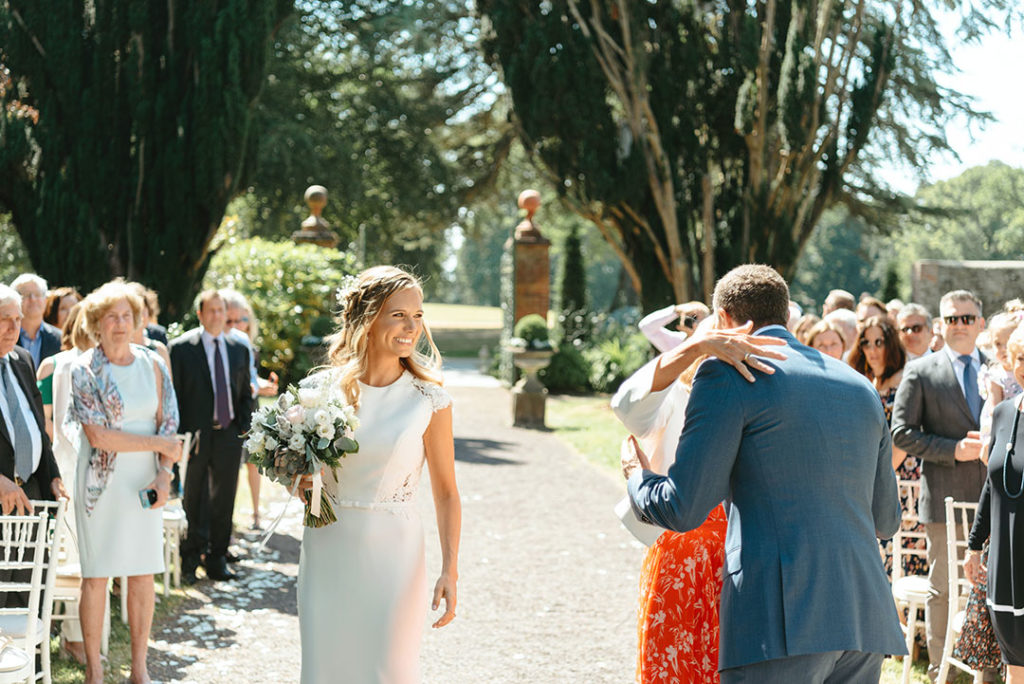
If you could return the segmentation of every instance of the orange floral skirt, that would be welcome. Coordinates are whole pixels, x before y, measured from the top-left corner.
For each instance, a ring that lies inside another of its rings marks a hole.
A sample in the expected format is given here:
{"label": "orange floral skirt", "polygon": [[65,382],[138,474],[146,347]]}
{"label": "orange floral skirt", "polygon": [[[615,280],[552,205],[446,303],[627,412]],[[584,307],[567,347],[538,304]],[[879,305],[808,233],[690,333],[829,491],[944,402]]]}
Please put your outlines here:
{"label": "orange floral skirt", "polygon": [[700,527],[682,534],[669,531],[662,534],[646,554],[640,581],[639,604],[637,680],[640,684],[718,684],[719,607],[724,559],[724,547],[727,521],[723,506],[719,504]]}

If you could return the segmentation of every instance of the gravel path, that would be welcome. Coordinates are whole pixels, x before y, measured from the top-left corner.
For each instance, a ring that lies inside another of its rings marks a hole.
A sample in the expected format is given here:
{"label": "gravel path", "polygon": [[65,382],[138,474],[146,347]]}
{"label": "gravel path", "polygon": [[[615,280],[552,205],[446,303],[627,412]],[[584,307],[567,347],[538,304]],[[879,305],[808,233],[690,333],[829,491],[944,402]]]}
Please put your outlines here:
{"label": "gravel path", "polygon": [[[542,683],[619,683],[632,681],[635,655],[635,596],[643,548],[621,528],[611,509],[624,490],[620,481],[590,465],[550,433],[509,427],[510,405],[509,393],[467,373],[453,381],[457,471],[463,506],[458,618],[440,631],[426,629],[422,649],[423,681],[428,684],[531,682]],[[239,539],[244,558],[236,567],[242,580],[231,583],[200,582],[189,590],[181,610],[154,630],[150,660],[152,676],[158,680],[198,682],[297,682],[299,641],[295,601],[295,582],[301,534],[299,508],[295,502],[265,552],[255,553],[253,538]],[[428,577],[431,587],[441,564],[428,482],[424,481],[420,502],[427,539]],[[264,496],[264,514],[276,513],[285,502],[281,488]]]}

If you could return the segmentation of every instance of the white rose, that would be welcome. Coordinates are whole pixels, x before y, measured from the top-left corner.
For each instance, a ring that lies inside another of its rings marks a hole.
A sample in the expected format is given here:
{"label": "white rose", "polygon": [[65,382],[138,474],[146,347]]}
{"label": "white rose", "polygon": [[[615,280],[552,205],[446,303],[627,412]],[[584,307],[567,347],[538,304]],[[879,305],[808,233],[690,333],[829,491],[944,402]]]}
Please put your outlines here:
{"label": "white rose", "polygon": [[329,424],[322,424],[318,425],[316,429],[316,433],[319,437],[330,440],[333,439],[335,432],[333,425]]}
{"label": "white rose", "polygon": [[303,435],[299,434],[294,434],[290,439],[288,443],[288,448],[292,451],[300,453],[304,453],[305,449],[305,439]]}
{"label": "white rose", "polygon": [[285,410],[292,406],[294,402],[292,395],[288,392],[286,392],[278,397],[278,404],[281,409]]}
{"label": "white rose", "polygon": [[298,395],[299,403],[304,407],[309,408],[317,406],[321,401],[321,393],[319,390],[311,388],[300,388],[298,391]]}
{"label": "white rose", "polygon": [[252,437],[246,440],[244,447],[247,452],[251,454],[261,454],[263,451],[263,444],[262,440],[256,440]]}
{"label": "white rose", "polygon": [[347,423],[351,423],[357,419],[355,410],[352,406],[346,405],[343,410],[343,414],[344,418]]}
{"label": "white rose", "polygon": [[322,425],[329,424],[333,422],[329,411],[322,409],[318,409],[314,414],[314,420],[317,425]]}
{"label": "white rose", "polygon": [[264,447],[269,451],[274,451],[278,447],[278,443],[276,439],[272,436],[268,435],[264,441]]}

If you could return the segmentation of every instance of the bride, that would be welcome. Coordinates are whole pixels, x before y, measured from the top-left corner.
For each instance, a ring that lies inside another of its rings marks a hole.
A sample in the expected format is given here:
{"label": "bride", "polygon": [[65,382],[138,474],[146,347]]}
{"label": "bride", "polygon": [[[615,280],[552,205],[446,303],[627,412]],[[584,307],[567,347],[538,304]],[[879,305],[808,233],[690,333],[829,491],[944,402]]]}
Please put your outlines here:
{"label": "bride", "polygon": [[[421,286],[413,276],[396,267],[380,266],[363,271],[341,295],[340,326],[329,349],[329,368],[308,378],[303,384],[335,383],[357,409],[359,452],[346,456],[335,474],[325,473],[325,486],[334,498],[337,522],[318,529],[304,528],[298,580],[298,606],[302,652],[302,684],[337,682],[406,684],[419,681],[419,646],[428,602],[423,533],[414,499],[424,461],[429,469],[443,558],[441,573],[433,589],[432,606],[435,611],[444,599],[446,612],[432,624],[436,628],[449,624],[455,617],[458,548],[461,522],[460,500],[455,479],[451,400],[440,384],[440,356],[423,321]],[[431,355],[427,356],[415,351],[422,337]],[[312,486],[307,475],[299,491]]]}

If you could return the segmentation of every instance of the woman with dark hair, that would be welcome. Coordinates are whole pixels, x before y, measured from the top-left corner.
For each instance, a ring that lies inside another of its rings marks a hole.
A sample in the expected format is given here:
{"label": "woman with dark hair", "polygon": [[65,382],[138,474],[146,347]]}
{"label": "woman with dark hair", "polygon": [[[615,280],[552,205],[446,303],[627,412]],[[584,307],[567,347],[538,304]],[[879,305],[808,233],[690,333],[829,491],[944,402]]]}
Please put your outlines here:
{"label": "woman with dark hair", "polygon": [[59,328],[63,328],[64,323],[71,308],[80,302],[84,298],[74,287],[59,287],[49,292],[44,309],[43,321]]}

